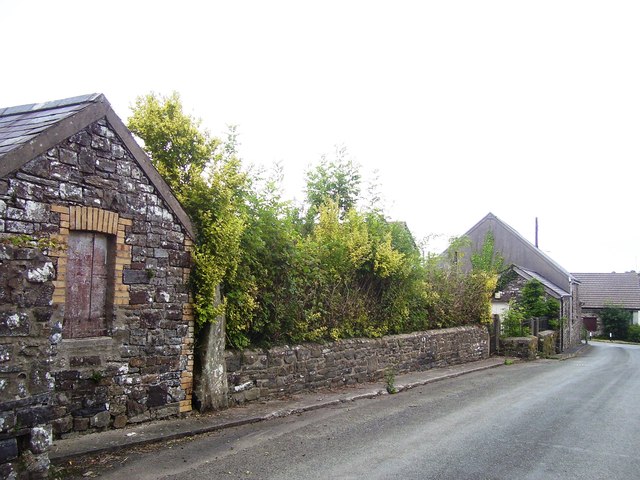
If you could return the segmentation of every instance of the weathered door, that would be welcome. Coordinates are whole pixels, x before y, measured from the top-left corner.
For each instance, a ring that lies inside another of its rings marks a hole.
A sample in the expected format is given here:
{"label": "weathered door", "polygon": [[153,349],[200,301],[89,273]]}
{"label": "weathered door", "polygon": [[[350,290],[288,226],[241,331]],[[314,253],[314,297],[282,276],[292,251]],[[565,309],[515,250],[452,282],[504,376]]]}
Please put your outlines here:
{"label": "weathered door", "polygon": [[106,235],[92,232],[72,232],[68,239],[68,256],[67,265],[65,313],[63,329],[65,336],[73,338],[98,336],[106,334],[106,312],[109,274],[108,273],[108,243]]}
{"label": "weathered door", "polygon": [[595,317],[583,317],[582,320],[583,320],[583,324],[587,331],[592,332],[596,332],[598,328],[597,327],[597,318]]}

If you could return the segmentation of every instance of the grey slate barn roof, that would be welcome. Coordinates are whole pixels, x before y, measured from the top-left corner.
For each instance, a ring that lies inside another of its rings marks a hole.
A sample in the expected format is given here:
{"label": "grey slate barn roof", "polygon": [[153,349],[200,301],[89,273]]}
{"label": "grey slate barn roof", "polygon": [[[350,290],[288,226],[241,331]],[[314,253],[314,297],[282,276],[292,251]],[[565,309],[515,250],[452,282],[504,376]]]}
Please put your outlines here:
{"label": "grey slate barn roof", "polygon": [[471,269],[470,259],[472,252],[480,249],[484,242],[487,231],[493,232],[495,244],[495,251],[500,253],[507,264],[514,264],[536,273],[564,291],[571,291],[571,284],[576,282],[575,278],[567,271],[540,249],[536,247],[512,227],[490,212],[468,231],[463,235],[471,240],[471,247],[463,259],[467,269]]}
{"label": "grey slate barn roof", "polygon": [[513,264],[513,269],[520,275],[524,278],[528,280],[535,279],[542,283],[545,289],[545,291],[556,298],[568,297],[570,294],[550,281],[535,272]]}
{"label": "grey slate barn roof", "polygon": [[194,239],[194,229],[190,219],[165,182],[152,164],[149,158],[135,140],[130,132],[113,110],[103,94],[93,94],[75,97],[43,103],[33,104],[4,108],[0,108],[0,179],[14,172],[31,160],[100,119],[105,118],[118,135],[167,204],[185,228],[189,235]]}
{"label": "grey slate barn roof", "polygon": [[30,143],[35,140],[37,136],[43,132],[49,127],[85,108],[87,103],[92,102],[98,98],[99,94],[94,94],[39,104],[33,104],[4,108],[0,108],[0,158],[10,152]]}
{"label": "grey slate barn roof", "polygon": [[640,310],[640,281],[637,273],[633,272],[627,273],[574,273],[573,275],[581,282],[580,289],[580,298],[583,303],[583,308],[601,308],[609,304],[623,307],[629,309]]}

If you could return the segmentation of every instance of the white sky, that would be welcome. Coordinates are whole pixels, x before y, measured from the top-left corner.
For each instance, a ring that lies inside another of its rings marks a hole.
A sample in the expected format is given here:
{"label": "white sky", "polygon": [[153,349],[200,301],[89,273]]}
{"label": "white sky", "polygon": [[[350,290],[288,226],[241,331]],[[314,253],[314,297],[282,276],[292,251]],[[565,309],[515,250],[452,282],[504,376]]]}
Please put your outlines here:
{"label": "white sky", "polygon": [[223,135],[228,124],[239,125],[242,158],[249,163],[269,165],[278,160],[284,165],[288,196],[301,198],[305,168],[342,143],[367,175],[378,169],[389,217],[407,222],[417,239],[429,234],[460,235],[491,211],[533,242],[535,216],[540,218],[540,247],[569,271],[626,271],[640,268],[640,219],[637,213],[640,146],[640,1],[492,1],[302,1],[70,1],[0,0],[0,106],[5,107],[98,92],[104,93],[124,121],[136,96],[152,92],[167,94],[178,90],[188,113],[201,117],[213,135]]}

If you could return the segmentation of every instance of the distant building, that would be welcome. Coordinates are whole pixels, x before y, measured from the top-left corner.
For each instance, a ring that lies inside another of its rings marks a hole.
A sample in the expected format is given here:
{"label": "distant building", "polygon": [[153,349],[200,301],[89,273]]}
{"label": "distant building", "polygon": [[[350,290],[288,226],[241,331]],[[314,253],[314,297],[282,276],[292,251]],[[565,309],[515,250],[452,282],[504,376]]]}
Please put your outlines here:
{"label": "distant building", "polygon": [[[494,251],[501,255],[505,266],[509,267],[523,280],[535,278],[542,282],[548,294],[559,300],[561,307],[561,316],[566,318],[560,333],[560,348],[564,350],[581,342],[582,319],[579,296],[580,281],[510,226],[491,213],[489,213],[462,236],[469,240],[469,244],[461,246],[459,252],[448,251],[447,257],[457,259],[463,269],[470,271],[472,254],[481,250],[489,232],[493,235]],[[494,314],[502,314],[508,303],[508,295],[499,290],[494,297]]]}
{"label": "distant building", "polygon": [[556,285],[534,272],[516,265],[512,265],[501,273],[501,281],[492,301],[492,314],[502,316],[505,311],[508,310],[510,300],[520,300],[522,290],[528,281],[535,280],[539,281],[543,286],[546,295],[557,300],[562,305],[563,301],[569,298],[570,294]]}
{"label": "distant building", "polygon": [[572,274],[581,282],[580,298],[582,306],[583,323],[588,330],[597,334],[603,334],[604,330],[600,314],[601,310],[607,306],[615,306],[620,307],[632,313],[632,324],[640,324],[640,283],[638,274],[634,271],[626,273],[576,273]]}

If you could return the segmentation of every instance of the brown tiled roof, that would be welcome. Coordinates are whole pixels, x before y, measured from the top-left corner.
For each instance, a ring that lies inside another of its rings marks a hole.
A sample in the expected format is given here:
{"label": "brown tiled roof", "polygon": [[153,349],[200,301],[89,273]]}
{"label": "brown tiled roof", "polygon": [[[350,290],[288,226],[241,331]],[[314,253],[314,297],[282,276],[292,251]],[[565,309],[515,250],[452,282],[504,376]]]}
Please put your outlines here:
{"label": "brown tiled roof", "polygon": [[632,272],[628,273],[572,273],[581,283],[579,290],[579,296],[584,308],[601,308],[607,305],[615,305],[630,309],[635,309],[640,310],[640,281],[637,273]]}

